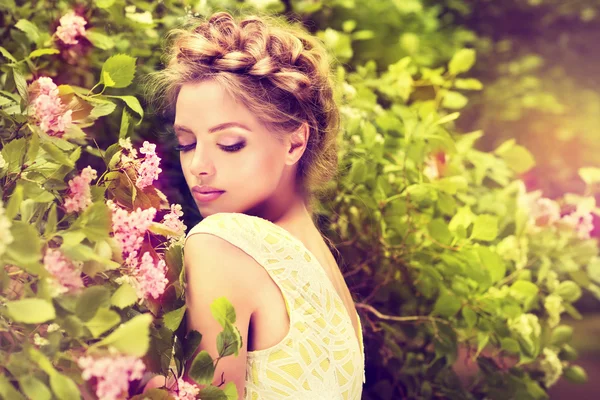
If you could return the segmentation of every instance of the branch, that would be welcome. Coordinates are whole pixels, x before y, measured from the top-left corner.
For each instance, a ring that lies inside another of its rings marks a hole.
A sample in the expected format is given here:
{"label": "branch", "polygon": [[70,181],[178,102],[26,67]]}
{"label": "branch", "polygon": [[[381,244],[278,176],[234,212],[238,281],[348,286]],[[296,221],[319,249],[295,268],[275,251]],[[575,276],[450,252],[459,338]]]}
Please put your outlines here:
{"label": "branch", "polygon": [[450,326],[450,322],[446,320],[440,318],[427,316],[391,316],[383,314],[376,309],[370,305],[363,303],[356,303],[356,307],[361,308],[367,310],[373,314],[377,317],[382,320],[386,320],[400,322],[430,322],[434,323],[437,322],[446,324]]}

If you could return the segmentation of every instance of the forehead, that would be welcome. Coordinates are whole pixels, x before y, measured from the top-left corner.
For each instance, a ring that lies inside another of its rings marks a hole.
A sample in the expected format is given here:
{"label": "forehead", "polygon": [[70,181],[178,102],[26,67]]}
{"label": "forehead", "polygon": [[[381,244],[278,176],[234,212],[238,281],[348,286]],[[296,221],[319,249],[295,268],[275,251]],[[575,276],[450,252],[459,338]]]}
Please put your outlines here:
{"label": "forehead", "polygon": [[202,81],[183,84],[177,98],[175,113],[175,124],[193,127],[202,130],[207,130],[209,127],[226,122],[235,121],[242,123],[252,129],[258,128],[259,122],[241,102],[237,101],[226,92],[218,83],[211,81]]}

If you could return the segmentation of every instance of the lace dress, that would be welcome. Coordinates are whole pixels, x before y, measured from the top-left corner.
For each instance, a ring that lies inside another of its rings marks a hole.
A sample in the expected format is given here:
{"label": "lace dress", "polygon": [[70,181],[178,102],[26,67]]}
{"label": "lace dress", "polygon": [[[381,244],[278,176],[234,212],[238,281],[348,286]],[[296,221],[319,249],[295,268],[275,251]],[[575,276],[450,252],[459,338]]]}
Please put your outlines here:
{"label": "lace dress", "polygon": [[282,292],[290,320],[290,330],[281,342],[269,348],[247,352],[246,382],[244,399],[255,400],[278,400],[283,399],[312,400],[357,400],[361,398],[362,386],[365,381],[364,363],[364,348],[361,325],[360,342],[356,337],[350,317],[344,304],[326,273],[316,258],[301,242],[283,228],[265,219],[240,213],[217,213],[205,218],[188,232],[186,239],[196,233],[207,233],[215,235],[229,242],[244,251],[262,265]]}

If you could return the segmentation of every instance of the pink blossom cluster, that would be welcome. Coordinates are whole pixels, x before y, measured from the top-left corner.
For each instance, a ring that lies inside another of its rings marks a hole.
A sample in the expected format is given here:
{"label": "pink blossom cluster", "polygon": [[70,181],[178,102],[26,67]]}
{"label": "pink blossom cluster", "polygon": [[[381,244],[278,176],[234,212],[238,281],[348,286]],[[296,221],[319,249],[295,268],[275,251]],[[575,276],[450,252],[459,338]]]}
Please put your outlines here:
{"label": "pink blossom cluster", "polygon": [[90,184],[92,180],[97,178],[97,173],[90,165],[82,170],[80,175],[72,179],[68,182],[70,189],[69,195],[65,200],[65,207],[67,212],[73,212],[82,211],[92,204],[91,195]]}
{"label": "pink blossom cluster", "polygon": [[60,26],[56,29],[56,34],[60,40],[67,44],[76,44],[79,42],[76,38],[79,36],[86,36],[85,26],[87,22],[84,18],[76,14],[72,11],[71,11],[60,18]]}
{"label": "pink blossom cluster", "polygon": [[115,238],[121,247],[124,257],[139,250],[143,241],[143,237],[156,215],[156,209],[152,207],[143,210],[139,207],[134,211],[130,213],[119,207],[110,200],[106,203],[112,211],[112,227]]}
{"label": "pink blossom cluster", "polygon": [[132,356],[116,356],[94,358],[87,356],[79,358],[77,362],[82,371],[82,377],[85,381],[96,377],[97,382],[96,389],[96,395],[101,400],[115,400],[121,398],[128,393],[129,381],[141,379],[145,370],[145,365],[140,359]]}
{"label": "pink blossom cluster", "polygon": [[[156,299],[163,294],[169,280],[166,277],[166,265],[164,260],[159,260],[156,266],[153,259],[149,252],[145,252],[142,257],[140,262],[138,265],[133,257],[128,258],[127,262],[133,269],[134,286],[137,292],[138,297],[147,299],[151,297]],[[135,258],[136,252],[134,252],[133,254]]]}
{"label": "pink blossom cluster", "polygon": [[523,198],[531,219],[534,223],[531,229],[535,231],[541,227],[555,225],[562,225],[575,232],[577,237],[581,239],[588,239],[594,228],[592,214],[588,211],[578,209],[568,214],[561,217],[560,205],[555,201],[548,198],[540,197],[534,197],[537,195],[527,193]]}
{"label": "pink blossom cluster", "polygon": [[61,136],[72,123],[72,110],[67,110],[60,99],[57,85],[48,77],[41,77],[30,85],[29,91],[33,93],[37,91],[37,95],[32,101],[30,106],[35,120],[43,131],[52,136]]}
{"label": "pink blossom cluster", "polygon": [[200,390],[197,386],[191,383],[186,382],[181,378],[179,378],[176,384],[169,390],[169,394],[176,400],[196,400]]}
{"label": "pink blossom cluster", "polygon": [[43,263],[45,268],[53,277],[55,281],[59,286],[59,292],[63,293],[69,291],[75,291],[84,287],[79,268],[76,266],[62,254],[59,250],[48,248],[43,258]]}
{"label": "pink blossom cluster", "polygon": [[593,217],[591,213],[585,213],[577,211],[562,217],[561,222],[566,225],[573,229],[576,233],[577,237],[581,239],[586,239],[590,238],[590,235],[594,228],[593,221]]}
{"label": "pink blossom cluster", "polygon": [[152,144],[147,141],[144,141],[143,146],[139,152],[145,155],[144,160],[140,166],[138,172],[138,177],[136,181],[136,186],[141,189],[151,185],[154,180],[158,179],[159,175],[162,170],[159,166],[160,159],[155,152],[156,145]]}
{"label": "pink blossom cluster", "polygon": [[173,231],[177,232],[177,236],[183,236],[187,227],[180,219],[183,214],[181,205],[177,204],[172,204],[170,213],[166,214],[163,218],[163,224]]}
{"label": "pink blossom cluster", "polygon": [[554,201],[550,199],[542,197],[531,201],[530,208],[532,218],[537,226],[543,226],[550,225],[554,223],[560,219],[560,206]]}

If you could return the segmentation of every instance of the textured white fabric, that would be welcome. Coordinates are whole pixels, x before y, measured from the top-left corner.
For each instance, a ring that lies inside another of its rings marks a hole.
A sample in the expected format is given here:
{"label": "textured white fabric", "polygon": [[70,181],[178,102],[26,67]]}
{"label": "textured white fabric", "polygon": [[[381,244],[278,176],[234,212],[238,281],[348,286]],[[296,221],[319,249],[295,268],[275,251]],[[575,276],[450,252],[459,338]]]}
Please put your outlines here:
{"label": "textured white fabric", "polygon": [[281,342],[267,349],[248,351],[245,395],[243,399],[260,400],[296,399],[301,400],[357,400],[361,398],[362,386],[365,381],[364,364],[364,348],[361,325],[360,342],[356,337],[352,323],[344,304],[326,273],[314,256],[303,243],[283,228],[265,219],[240,213],[217,213],[205,218],[188,232],[186,239],[197,233],[209,233],[228,241],[248,254],[264,267],[283,294],[290,319],[290,330]]}

